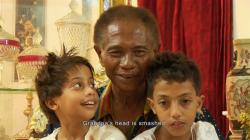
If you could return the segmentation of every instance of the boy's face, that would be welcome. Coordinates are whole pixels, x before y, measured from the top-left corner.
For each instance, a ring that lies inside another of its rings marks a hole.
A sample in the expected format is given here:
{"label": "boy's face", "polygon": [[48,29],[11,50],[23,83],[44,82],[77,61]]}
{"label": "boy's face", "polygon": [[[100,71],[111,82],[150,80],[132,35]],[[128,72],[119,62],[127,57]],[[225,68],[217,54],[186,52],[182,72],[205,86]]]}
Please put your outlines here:
{"label": "boy's face", "polygon": [[196,114],[201,108],[203,100],[203,97],[200,97],[196,96],[196,92],[191,81],[188,80],[180,83],[178,82],[169,82],[164,80],[160,80],[155,83],[152,96],[154,97],[152,99],[148,98],[150,105],[152,109],[157,115],[159,120],[162,124],[162,128],[165,130],[167,135],[177,137],[184,136],[188,136],[191,132],[191,127],[194,121]]}
{"label": "boy's face", "polygon": [[56,107],[55,111],[60,121],[65,120],[83,121],[90,120],[94,115],[97,109],[99,97],[94,86],[94,79],[89,68],[83,65],[82,65],[72,69],[69,73],[68,80],[65,84],[62,90],[62,95],[58,97],[54,98],[54,102],[57,108]]}

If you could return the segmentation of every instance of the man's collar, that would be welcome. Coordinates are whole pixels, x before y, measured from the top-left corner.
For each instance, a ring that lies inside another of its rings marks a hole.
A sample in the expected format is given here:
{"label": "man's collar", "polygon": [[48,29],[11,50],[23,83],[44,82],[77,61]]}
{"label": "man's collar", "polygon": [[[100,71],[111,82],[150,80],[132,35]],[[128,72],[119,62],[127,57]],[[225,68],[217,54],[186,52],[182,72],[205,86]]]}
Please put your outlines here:
{"label": "man's collar", "polygon": [[[112,100],[112,92],[111,87],[112,83],[110,81],[107,86],[103,92],[101,98],[98,112],[98,116],[97,119],[99,120],[106,116],[106,115],[110,115],[111,117],[112,110],[111,106]],[[144,116],[149,113],[151,109],[150,108],[148,104],[147,103],[146,101],[144,108]]]}
{"label": "man's collar", "polygon": [[111,82],[109,82],[102,94],[99,106],[98,115],[97,119],[99,120],[109,114],[111,114],[111,100],[112,96],[111,98],[112,93],[111,88]]}

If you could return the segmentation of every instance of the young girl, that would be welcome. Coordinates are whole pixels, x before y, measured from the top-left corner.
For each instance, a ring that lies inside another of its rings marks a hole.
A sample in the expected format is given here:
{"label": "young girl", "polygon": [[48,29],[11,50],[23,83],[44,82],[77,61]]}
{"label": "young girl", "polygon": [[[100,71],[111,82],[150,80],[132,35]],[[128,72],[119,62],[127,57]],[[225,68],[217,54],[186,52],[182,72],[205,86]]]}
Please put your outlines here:
{"label": "young girl", "polygon": [[198,68],[195,63],[187,59],[184,55],[178,54],[174,54],[170,52],[165,52],[156,57],[156,58],[150,65],[148,71],[148,80],[149,96],[148,100],[151,107],[153,111],[157,116],[159,120],[159,124],[155,127],[144,132],[138,135],[134,140],[209,140],[218,140],[217,134],[213,125],[207,122],[197,121],[199,122],[194,122],[196,113],[200,112],[202,106],[203,100],[203,96],[199,94],[201,84],[200,81],[200,73]]}
{"label": "young girl", "polygon": [[57,56],[53,53],[49,53],[47,60],[47,64],[43,66],[37,76],[35,81],[36,85],[36,89],[38,94],[40,106],[43,111],[48,118],[50,122],[60,123],[61,127],[57,129],[51,134],[41,140],[101,140],[111,140],[120,139],[125,140],[125,137],[119,130],[112,126],[108,125],[101,126],[97,123],[94,123],[90,121],[94,116],[97,109],[99,98],[94,85],[93,69],[90,63],[84,58],[79,56],[75,56],[74,50],[73,49],[67,52],[66,53],[65,48],[62,56]]}

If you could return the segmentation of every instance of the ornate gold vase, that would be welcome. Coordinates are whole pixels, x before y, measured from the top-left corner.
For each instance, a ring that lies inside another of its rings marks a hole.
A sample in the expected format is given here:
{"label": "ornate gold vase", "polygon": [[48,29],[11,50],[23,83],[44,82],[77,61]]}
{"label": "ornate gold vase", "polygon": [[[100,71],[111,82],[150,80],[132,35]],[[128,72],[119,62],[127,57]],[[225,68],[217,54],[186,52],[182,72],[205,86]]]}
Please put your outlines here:
{"label": "ornate gold vase", "polygon": [[231,137],[230,135],[230,140],[241,140],[242,138],[243,130],[242,130],[240,122],[238,121],[241,112],[246,112],[250,107],[250,76],[250,39],[237,39],[239,40],[234,40],[234,45],[235,49],[234,53],[235,57],[235,65],[233,69],[228,73],[226,83],[226,91],[227,107],[229,123],[229,128],[232,133]]}

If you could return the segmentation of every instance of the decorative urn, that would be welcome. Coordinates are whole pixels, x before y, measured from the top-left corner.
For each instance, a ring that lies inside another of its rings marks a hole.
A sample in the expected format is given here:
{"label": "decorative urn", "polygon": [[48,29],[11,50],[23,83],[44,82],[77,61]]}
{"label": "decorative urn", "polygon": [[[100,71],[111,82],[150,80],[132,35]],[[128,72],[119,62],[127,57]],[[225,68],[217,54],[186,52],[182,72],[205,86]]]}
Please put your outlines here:
{"label": "decorative urn", "polygon": [[26,38],[26,43],[25,41],[26,46],[24,50],[24,51],[21,52],[18,57],[18,63],[16,67],[19,81],[21,80],[28,81],[32,81],[35,77],[38,71],[41,67],[42,65],[46,63],[46,57],[48,53],[46,49],[40,45],[42,38],[39,32],[39,30],[37,30],[37,31],[31,38],[31,36]]}
{"label": "decorative urn", "polygon": [[243,112],[248,112],[250,108],[250,39],[237,39],[239,40],[234,40],[234,51],[235,65],[233,69],[228,73],[226,83],[226,92],[227,110],[228,114],[227,116],[229,120],[229,128],[232,134],[230,137],[230,140],[241,140],[242,138],[243,132],[240,121],[239,122],[240,114]]}
{"label": "decorative urn", "polygon": [[13,35],[7,32],[3,29],[3,21],[0,15],[0,85],[3,86],[9,86],[15,79],[15,67],[16,59],[19,53],[20,49],[20,43],[18,39]]}

